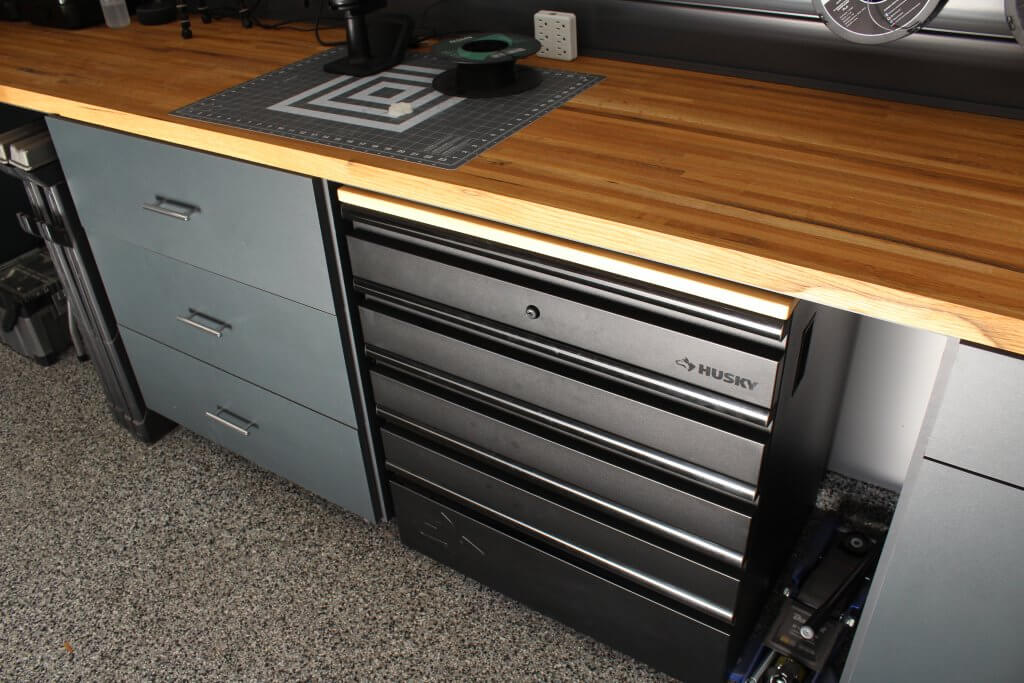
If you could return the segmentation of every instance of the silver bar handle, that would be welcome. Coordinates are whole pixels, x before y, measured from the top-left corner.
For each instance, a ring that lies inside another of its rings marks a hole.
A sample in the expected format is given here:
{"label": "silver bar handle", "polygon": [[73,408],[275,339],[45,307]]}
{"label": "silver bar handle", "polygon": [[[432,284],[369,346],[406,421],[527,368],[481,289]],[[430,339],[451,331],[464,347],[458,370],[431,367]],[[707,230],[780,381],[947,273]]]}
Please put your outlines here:
{"label": "silver bar handle", "polygon": [[191,205],[175,200],[158,195],[155,196],[156,201],[151,203],[143,203],[142,208],[149,211],[183,221],[189,221],[194,214],[200,213],[199,207]]}
{"label": "silver bar handle", "polygon": [[[221,425],[231,429],[246,437],[250,435],[250,431],[257,428],[257,424],[233,413],[217,405],[216,412],[212,413],[206,410],[205,414],[208,418]],[[244,426],[240,426],[225,418],[224,416],[228,416],[244,424]]]}
{"label": "silver bar handle", "polygon": [[[189,316],[176,316],[176,320],[218,338],[222,337],[225,330],[231,329],[231,325],[225,322],[202,313],[192,308],[188,308]],[[197,317],[214,323],[214,326],[206,325],[196,320]]]}

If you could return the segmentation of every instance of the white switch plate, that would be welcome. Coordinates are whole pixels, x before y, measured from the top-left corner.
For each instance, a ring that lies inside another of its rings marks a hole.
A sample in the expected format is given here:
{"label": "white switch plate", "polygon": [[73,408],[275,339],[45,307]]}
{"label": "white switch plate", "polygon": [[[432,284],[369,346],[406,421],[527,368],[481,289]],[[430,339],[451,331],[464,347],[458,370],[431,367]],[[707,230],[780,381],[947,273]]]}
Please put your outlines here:
{"label": "white switch plate", "polygon": [[578,55],[576,15],[572,13],[547,10],[540,10],[534,16],[534,30],[535,38],[542,44],[537,56],[566,61],[573,61]]}

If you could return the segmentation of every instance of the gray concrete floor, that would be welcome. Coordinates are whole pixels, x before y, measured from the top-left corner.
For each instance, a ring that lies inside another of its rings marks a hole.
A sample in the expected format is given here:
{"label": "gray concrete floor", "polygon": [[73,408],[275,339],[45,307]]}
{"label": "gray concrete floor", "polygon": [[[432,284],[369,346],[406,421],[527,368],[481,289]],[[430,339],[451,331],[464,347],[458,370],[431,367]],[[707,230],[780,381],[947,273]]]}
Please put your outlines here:
{"label": "gray concrete floor", "polygon": [[424,680],[667,680],[648,668],[401,546],[393,525],[373,526],[181,428],[151,447],[138,443],[111,419],[93,367],[68,357],[45,369],[0,345],[0,680]]}

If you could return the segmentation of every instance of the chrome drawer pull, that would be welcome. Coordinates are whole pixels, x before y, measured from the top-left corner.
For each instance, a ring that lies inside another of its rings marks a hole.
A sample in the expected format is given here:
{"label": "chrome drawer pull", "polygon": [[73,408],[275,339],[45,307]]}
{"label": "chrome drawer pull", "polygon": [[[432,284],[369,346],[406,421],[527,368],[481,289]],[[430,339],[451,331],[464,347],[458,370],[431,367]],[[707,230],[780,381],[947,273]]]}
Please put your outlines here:
{"label": "chrome drawer pull", "polygon": [[145,203],[141,206],[146,210],[183,221],[189,221],[194,214],[200,213],[200,208],[158,195],[155,195],[156,202],[150,203]]}
{"label": "chrome drawer pull", "polygon": [[[232,413],[218,406],[216,412],[212,413],[208,411],[204,412],[206,416],[215,422],[231,429],[246,437],[250,435],[250,430],[256,429],[259,426],[255,423]],[[222,416],[228,416],[240,422],[244,423],[244,427],[236,424]]]}
{"label": "chrome drawer pull", "polygon": [[[194,309],[188,308],[189,316],[176,316],[176,320],[218,338],[222,337],[225,330],[231,329],[231,325],[215,318],[206,315]],[[198,317],[207,320],[215,324],[215,326],[204,325],[194,319]]]}

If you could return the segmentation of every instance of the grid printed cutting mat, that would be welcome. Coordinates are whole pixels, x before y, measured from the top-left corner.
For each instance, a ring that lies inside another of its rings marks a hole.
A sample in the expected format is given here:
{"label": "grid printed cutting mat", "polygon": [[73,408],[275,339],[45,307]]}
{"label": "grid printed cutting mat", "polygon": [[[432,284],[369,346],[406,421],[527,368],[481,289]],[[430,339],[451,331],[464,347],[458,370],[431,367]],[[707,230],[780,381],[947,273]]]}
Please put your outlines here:
{"label": "grid printed cutting mat", "polygon": [[542,85],[522,94],[486,99],[469,99],[443,95],[432,88],[432,79],[452,64],[433,55],[409,54],[401,65],[369,77],[341,76],[324,72],[323,65],[344,53],[336,48],[287,66],[181,108],[172,115],[410,161],[452,170],[543,116],[604,78],[598,75],[543,69]]}

